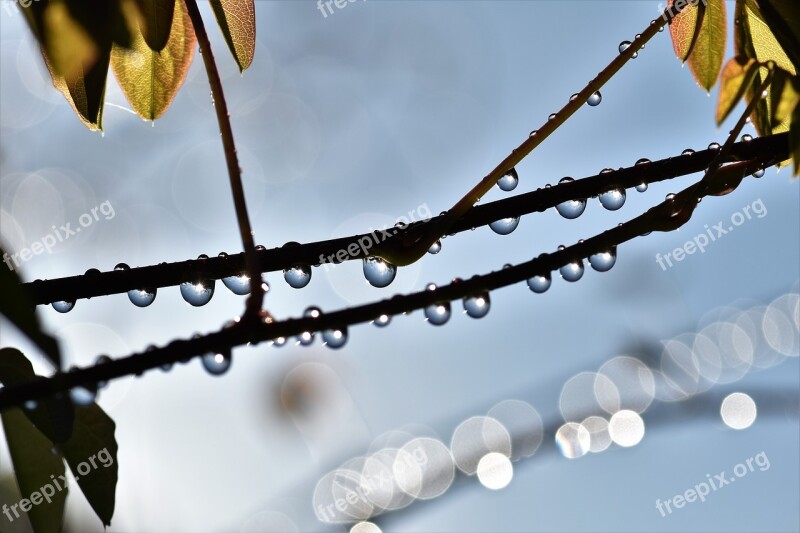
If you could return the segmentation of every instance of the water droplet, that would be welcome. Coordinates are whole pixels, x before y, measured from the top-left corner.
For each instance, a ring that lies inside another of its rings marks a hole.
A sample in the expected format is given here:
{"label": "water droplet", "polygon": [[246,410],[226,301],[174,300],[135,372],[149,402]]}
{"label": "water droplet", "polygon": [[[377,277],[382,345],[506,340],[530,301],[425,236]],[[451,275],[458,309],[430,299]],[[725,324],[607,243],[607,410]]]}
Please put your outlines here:
{"label": "water droplet", "polygon": [[599,201],[603,207],[610,211],[615,211],[619,209],[624,205],[626,198],[626,193],[624,189],[614,189],[601,194],[599,197]]}
{"label": "water droplet", "polygon": [[257,252],[261,252],[266,250],[266,247],[263,245],[257,245],[256,244],[255,249]]}
{"label": "water droplet", "polygon": [[718,150],[722,147],[721,146],[720,144],[716,142],[713,142],[708,145],[708,149],[711,150]]}
{"label": "water droplet", "polygon": [[323,314],[321,309],[316,306],[310,306],[303,311],[303,316],[307,318],[314,318],[314,319],[318,318]]}
{"label": "water droplet", "polygon": [[311,268],[306,265],[296,265],[291,268],[284,271],[284,279],[292,288],[299,289],[303,288],[309,284],[312,274]]}
{"label": "water droplet", "polygon": [[443,325],[448,321],[451,315],[451,307],[450,302],[441,302],[443,303],[438,303],[425,307],[424,314],[427,320],[430,324],[438,326]]}
{"label": "water droplet", "polygon": [[156,297],[157,291],[156,289],[135,289],[128,291],[127,295],[130,301],[137,307],[146,307],[153,303]]}
{"label": "water droplet", "polygon": [[23,407],[28,411],[32,411],[38,408],[38,402],[35,400],[29,400],[25,402],[24,401]]}
{"label": "water droplet", "polygon": [[386,287],[392,283],[396,276],[397,271],[397,267],[379,257],[370,256],[362,260],[362,266],[364,275],[366,279],[372,287],[382,288]]}
{"label": "water droplet", "polygon": [[600,92],[596,90],[587,100],[587,104],[590,106],[596,106],[600,104],[602,100],[602,96]]}
{"label": "water droplet", "polygon": [[72,403],[78,406],[86,406],[92,404],[95,400],[97,395],[96,391],[84,386],[77,386],[70,389],[69,393]]}
{"label": "water droplet", "polygon": [[125,263],[118,263],[114,268],[115,271],[125,271],[130,270],[130,266]]}
{"label": "water droplet", "polygon": [[636,191],[642,193],[648,190],[648,184],[644,182],[643,182],[641,183],[635,187]]}
{"label": "water droplet", "polygon": [[646,164],[650,164],[651,162],[652,161],[647,158],[642,158],[638,160],[637,160],[635,164],[635,166],[645,165]]}
{"label": "water droplet", "polygon": [[752,140],[753,139],[752,135],[748,134],[744,134],[741,138],[741,141],[746,142],[748,142]]}
{"label": "water droplet", "polygon": [[589,257],[589,262],[593,269],[599,272],[607,272],[613,267],[616,261],[616,250],[612,248],[611,250],[594,254]]}
{"label": "water droplet", "polygon": [[538,130],[534,130],[530,132],[529,137],[531,137],[535,136],[538,132]]}
{"label": "water droplet", "polygon": [[315,336],[314,332],[307,331],[303,332],[297,336],[298,342],[300,345],[307,346],[312,344],[314,340]]}
{"label": "water droplet", "polygon": [[675,199],[676,195],[674,193],[670,193],[666,195],[665,200],[668,201],[672,201]]}
{"label": "water droplet", "polygon": [[527,280],[527,283],[530,290],[536,293],[543,293],[547,291],[550,287],[552,282],[550,273],[542,275],[535,275]]}
{"label": "water droplet", "polygon": [[569,101],[573,101],[577,99],[578,97],[578,93],[574,93],[570,98]]}
{"label": "water droplet", "polygon": [[238,275],[226,277],[222,279],[223,284],[232,292],[237,295],[245,295],[250,293],[250,278],[245,272]]}
{"label": "water droplet", "polygon": [[762,178],[765,174],[765,169],[761,168],[763,169],[759,169],[754,173],[751,175],[755,178]]}
{"label": "water droplet", "polygon": [[473,318],[481,318],[487,315],[490,309],[491,304],[490,299],[490,295],[487,290],[476,295],[464,299],[463,302],[464,309],[467,315]]}
{"label": "water droplet", "polygon": [[496,233],[500,235],[507,235],[513,232],[518,226],[520,221],[519,217],[513,217],[509,218],[505,218],[497,220],[489,224],[489,227]]}
{"label": "water droplet", "polygon": [[556,113],[553,113],[549,115],[548,120],[549,121],[554,119],[558,116],[557,115]]}
{"label": "water droplet", "polygon": [[91,268],[86,270],[84,275],[89,276],[96,276],[102,273],[96,268]]}
{"label": "water droplet", "polygon": [[[630,47],[631,43],[631,42],[626,40],[626,41],[621,42],[618,48],[619,52],[622,53],[628,48]],[[638,57],[638,52],[636,52],[630,57],[634,58]]]}
{"label": "water droplet", "polygon": [[373,324],[378,327],[385,327],[390,324],[391,320],[391,316],[386,314],[382,314],[377,318],[373,321]]}
{"label": "water droplet", "polygon": [[272,340],[272,345],[276,347],[281,347],[285,345],[287,341],[285,337],[278,337]]}
{"label": "water droplet", "polygon": [[216,376],[221,375],[227,372],[231,366],[232,362],[232,355],[230,349],[226,349],[221,351],[213,352],[208,353],[202,356],[202,365],[209,374]]}
{"label": "water droplet", "polygon": [[580,260],[575,262],[569,263],[561,267],[559,271],[563,279],[570,282],[575,282],[582,278],[584,271],[584,267],[583,262],[584,261]]}
{"label": "water droplet", "polygon": [[60,313],[67,313],[73,309],[75,305],[75,300],[71,301],[58,301],[51,304],[56,311]]}
{"label": "water droplet", "polygon": [[[557,205],[556,209],[561,216],[568,219],[574,219],[579,217],[584,211],[586,207],[586,199],[580,200],[568,200]],[[574,182],[574,179],[570,177],[560,179],[559,184]]]}
{"label": "water droplet", "polygon": [[696,152],[692,149],[690,148],[686,148],[681,154],[683,156],[687,156],[692,155]]}
{"label": "water droplet", "polygon": [[204,261],[208,259],[209,258],[207,254],[200,254],[197,259],[199,261]]}
{"label": "water droplet", "polygon": [[428,254],[434,255],[438,254],[441,250],[442,249],[442,245],[441,240],[437,240],[436,242],[432,244],[428,250]]}
{"label": "water droplet", "polygon": [[195,307],[199,307],[208,303],[213,296],[215,287],[215,280],[204,280],[193,282],[185,282],[180,284],[180,291],[181,295],[186,302]]}
{"label": "water droplet", "polygon": [[346,344],[348,336],[348,332],[346,327],[342,328],[337,328],[326,330],[322,332],[322,339],[324,344],[333,349],[338,349],[342,347]]}
{"label": "water droplet", "polygon": [[507,172],[500,178],[498,180],[497,184],[500,189],[506,192],[513,191],[517,186],[519,181],[518,172],[513,168]]}

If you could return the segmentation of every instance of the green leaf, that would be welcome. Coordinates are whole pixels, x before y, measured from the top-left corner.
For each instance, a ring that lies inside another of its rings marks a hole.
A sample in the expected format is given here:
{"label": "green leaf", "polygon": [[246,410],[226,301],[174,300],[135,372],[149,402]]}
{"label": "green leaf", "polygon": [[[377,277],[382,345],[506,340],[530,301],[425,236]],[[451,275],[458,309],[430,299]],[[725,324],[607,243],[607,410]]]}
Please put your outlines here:
{"label": "green leaf", "polygon": [[[724,0],[707,0],[707,2],[687,6],[675,17],[670,25],[670,31],[675,52],[678,57],[689,64],[690,69],[698,84],[708,91],[714,86],[721,70],[725,52],[726,32],[726,10]],[[673,4],[675,0],[669,0],[669,6]]]}
{"label": "green leaf", "polygon": [[[43,332],[41,325],[36,314],[36,309],[29,296],[20,285],[21,281],[15,271],[5,267],[9,264],[13,265],[13,257],[9,255],[9,263],[0,266],[0,292],[3,296],[0,300],[0,312],[36,345],[58,370],[61,365],[61,359],[59,347],[55,339]],[[0,246],[0,253],[6,260],[6,253]]]}
{"label": "green leaf", "polygon": [[168,42],[173,19],[175,7],[175,0],[136,0],[143,16],[143,21],[140,27],[145,41],[150,49],[154,51],[162,51]]}
{"label": "green leaf", "polygon": [[[35,426],[50,440],[54,442],[63,442],[69,439],[73,433],[74,415],[74,409],[71,401],[65,398],[51,398],[38,402],[35,409],[27,409],[23,412]],[[11,348],[2,348],[0,352],[0,382],[5,386],[14,386],[23,384],[37,379],[30,361],[18,350]]]}
{"label": "green leaf", "polygon": [[771,30],[775,38],[794,65],[795,69],[800,68],[800,3],[796,0],[758,0],[758,4],[761,9],[761,14]]}
{"label": "green leaf", "polygon": [[780,123],[786,121],[800,101],[800,77],[793,77],[783,70],[776,68],[773,77],[771,90],[773,97],[771,100],[771,112],[776,122]]}
{"label": "green leaf", "polygon": [[210,0],[211,7],[230,50],[241,72],[248,68],[252,62],[255,53],[256,37],[256,24],[254,0]]}
{"label": "green leaf", "polygon": [[741,56],[737,56],[729,61],[724,68],[721,75],[721,84],[718,102],[716,120],[718,125],[722,123],[743,97],[748,87],[752,85],[752,82],[758,71],[758,65],[755,60],[746,58]]}
{"label": "green leaf", "polygon": [[118,479],[118,470],[117,457],[118,447],[115,437],[115,423],[100,407],[94,404],[76,407],[75,430],[72,437],[60,447],[79,486],[93,509],[105,526],[110,525],[114,512],[116,487]]}
{"label": "green leaf", "polygon": [[177,0],[167,45],[159,52],[152,50],[145,41],[141,28],[134,33],[131,49],[114,46],[111,56],[111,65],[120,86],[134,110],[145,120],[154,120],[162,115],[168,108],[184,81],[194,55],[196,39],[187,10],[181,0]]}
{"label": "green leaf", "polygon": [[[796,74],[794,67],[771,31],[754,0],[737,0],[735,16],[735,49],[737,56],[744,56],[755,59],[763,65],[774,63],[773,71],[780,69],[788,72],[792,75]],[[751,116],[751,120],[757,132],[761,136],[785,132],[789,130],[789,120],[776,121],[772,113],[775,87],[771,86],[768,90],[765,98],[757,93],[770,70],[763,66],[758,71],[752,84],[745,93],[745,99],[749,104],[756,96],[760,99]]]}
{"label": "green leaf", "polygon": [[42,434],[17,407],[2,412],[2,421],[18,485],[23,499],[16,507],[10,506],[10,513],[14,516],[14,509],[22,515],[22,511],[28,508],[27,515],[36,533],[59,533],[62,528],[65,502],[68,491],[65,475],[65,469],[62,456],[54,447],[53,443]]}

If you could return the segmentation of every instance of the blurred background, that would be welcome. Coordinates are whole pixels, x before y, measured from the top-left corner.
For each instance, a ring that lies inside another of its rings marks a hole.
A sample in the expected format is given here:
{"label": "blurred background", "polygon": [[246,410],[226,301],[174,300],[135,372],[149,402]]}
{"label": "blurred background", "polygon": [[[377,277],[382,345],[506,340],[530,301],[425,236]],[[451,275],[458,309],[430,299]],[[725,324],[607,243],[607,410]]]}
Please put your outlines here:
{"label": "blurred background", "polygon": [[[387,531],[796,531],[800,528],[798,458],[798,279],[800,275],[800,185],[787,170],[768,169],[762,180],[748,179],[729,196],[706,199],[680,232],[652,234],[620,247],[616,267],[603,275],[589,268],[578,283],[567,283],[555,273],[550,291],[535,295],[524,283],[491,293],[491,312],[479,321],[464,315],[458,301],[446,326],[432,327],[420,312],[394,318],[388,327],[353,326],[346,347],[335,352],[317,342],[236,349],[231,370],[221,378],[209,375],[199,362],[112,382],[97,401],[117,422],[119,478],[115,516],[109,531],[345,531],[363,519]],[[258,42],[254,65],[240,77],[206,3],[201,3],[225,86],[257,241],[268,247],[343,236],[388,225],[420,207],[436,214],[450,206],[583,86],[660,13],[657,1],[357,1],[323,14],[312,1],[257,1]],[[217,126],[199,56],[168,113],[153,126],[134,116],[113,78],[108,81],[104,135],[87,131],[52,84],[17,6],[5,1],[0,12],[0,231],[4,245],[18,251],[106,202],[114,211],[20,267],[26,281],[110,270],[120,261],[135,267],[241,250]],[[705,94],[675,57],[665,30],[603,89],[599,107],[586,106],[518,168],[520,182],[513,194],[650,158],[655,160],[724,140],[730,125],[714,126],[715,93]],[[498,236],[487,227],[443,240],[442,251],[399,271],[393,285],[380,290],[367,284],[358,261],[315,271],[308,287],[297,291],[272,272],[266,306],[277,317],[298,316],[309,304],[330,310],[495,270],[588,237],[633,217],[699,178],[692,176],[628,192],[625,207],[611,213],[592,198],[580,219],[566,220],[553,210],[525,217],[512,235]],[[218,283],[211,303],[195,309],[183,301],[177,287],[160,290],[152,306],[138,309],[123,295],[79,301],[69,314],[39,308],[46,327],[61,339],[68,365],[90,365],[100,353],[114,357],[214,329],[241,312],[244,301]],[[664,501],[763,452],[771,465],[663,517],[655,502]],[[755,215],[706,248],[663,270],[656,260],[723,220],[726,225],[748,206]],[[336,510],[349,482],[363,487],[367,472],[388,474],[388,500],[377,502],[378,494]],[[103,531],[82,495],[74,488],[66,503],[70,531]],[[0,346],[17,346],[31,357],[39,374],[52,370],[9,324],[1,322]],[[18,501],[5,444],[0,449],[1,501]],[[720,416],[721,400],[734,391],[749,394],[759,409],[740,401],[726,424]],[[602,421],[580,425],[586,414],[609,416],[627,406],[610,437]],[[480,480],[460,472],[475,473],[477,459],[491,451]],[[400,475],[397,457],[424,458]],[[509,195],[496,187],[484,201]]]}

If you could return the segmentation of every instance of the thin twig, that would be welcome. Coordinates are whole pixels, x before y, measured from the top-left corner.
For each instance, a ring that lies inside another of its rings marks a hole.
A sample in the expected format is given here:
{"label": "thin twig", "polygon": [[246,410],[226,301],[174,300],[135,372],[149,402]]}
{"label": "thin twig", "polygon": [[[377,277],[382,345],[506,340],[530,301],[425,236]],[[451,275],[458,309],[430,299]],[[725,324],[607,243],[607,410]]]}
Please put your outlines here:
{"label": "thin twig", "polygon": [[561,126],[597,92],[631,59],[644,47],[647,42],[685,8],[687,4],[678,2],[670,6],[641,33],[637,35],[629,46],[618,54],[609,64],[559,111],[551,116],[536,132],[532,134],[454,205],[437,224],[428,228],[423,232],[407,235],[403,241],[397,241],[396,246],[382,250],[381,257],[397,265],[407,265],[419,260],[436,240],[451,232],[451,228],[494,186],[501,177],[514,168],[537,147]]}
{"label": "thin twig", "polygon": [[219,125],[226,162],[244,253],[246,270],[250,277],[250,293],[246,306],[246,317],[256,316],[262,305],[263,293],[254,240],[248,213],[239,164],[226,102],[221,81],[209,40],[196,0],[186,0],[186,4],[197,38],[211,89],[213,103]]}

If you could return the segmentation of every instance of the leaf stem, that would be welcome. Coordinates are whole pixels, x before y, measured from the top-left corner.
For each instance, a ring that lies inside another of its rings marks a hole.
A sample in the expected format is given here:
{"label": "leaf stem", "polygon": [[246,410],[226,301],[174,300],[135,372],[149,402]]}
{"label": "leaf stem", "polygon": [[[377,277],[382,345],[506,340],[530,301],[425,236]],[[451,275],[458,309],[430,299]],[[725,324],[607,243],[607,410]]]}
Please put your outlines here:
{"label": "leaf stem", "polygon": [[240,168],[227,106],[220,77],[205,27],[196,0],[185,0],[186,5],[196,34],[210,87],[220,131],[234,204],[245,257],[246,270],[250,278],[250,294],[247,301],[245,317],[254,317],[261,309],[264,294],[252,230],[248,214]]}

